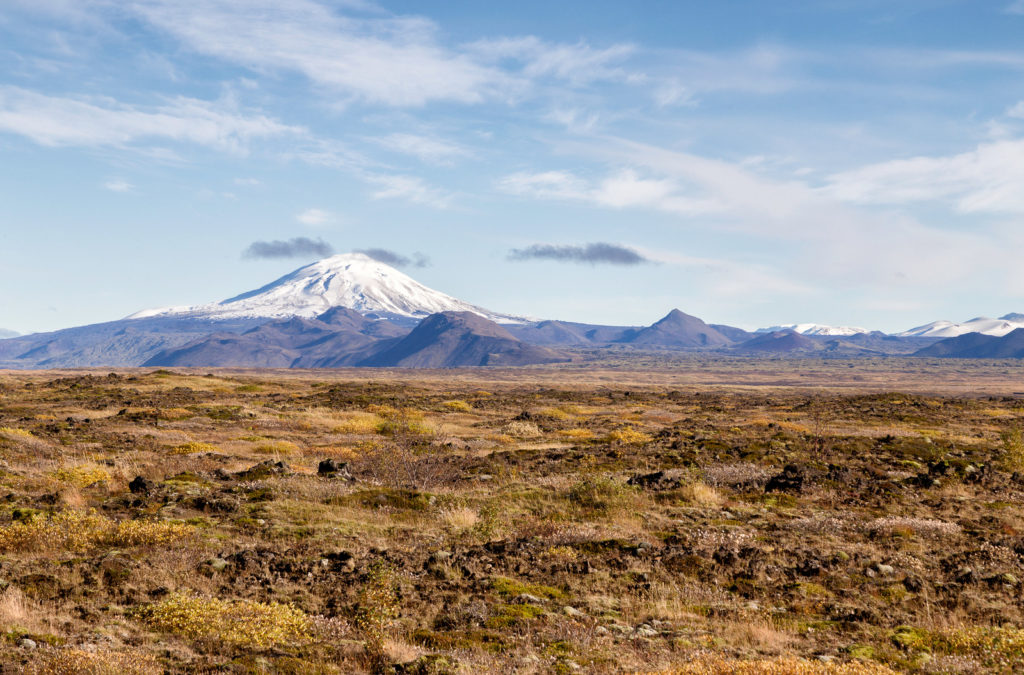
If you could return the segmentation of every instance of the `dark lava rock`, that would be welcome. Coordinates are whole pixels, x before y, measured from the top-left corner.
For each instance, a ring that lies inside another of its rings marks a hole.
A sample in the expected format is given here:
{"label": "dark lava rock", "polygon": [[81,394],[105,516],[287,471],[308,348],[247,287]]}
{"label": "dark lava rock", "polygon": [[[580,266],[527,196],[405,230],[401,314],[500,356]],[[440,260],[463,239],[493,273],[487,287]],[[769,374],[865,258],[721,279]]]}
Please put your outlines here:
{"label": "dark lava rock", "polygon": [[805,479],[804,473],[796,464],[789,464],[784,467],[783,472],[771,478],[765,486],[765,492],[802,492]]}
{"label": "dark lava rock", "polygon": [[658,490],[674,489],[680,487],[680,480],[669,477],[664,471],[659,471],[647,474],[639,474],[628,479],[627,484],[633,486],[649,489]]}
{"label": "dark lava rock", "polygon": [[291,470],[285,462],[278,461],[267,460],[235,474],[235,478],[242,480],[259,480],[274,476],[291,474]]}
{"label": "dark lava rock", "polygon": [[128,485],[130,492],[134,494],[148,494],[153,490],[154,486],[152,482],[141,476],[136,476]]}
{"label": "dark lava rock", "polygon": [[325,459],[319,462],[318,469],[318,475],[323,477],[338,478],[348,480],[352,478],[348,470],[348,463],[342,462],[332,459]]}

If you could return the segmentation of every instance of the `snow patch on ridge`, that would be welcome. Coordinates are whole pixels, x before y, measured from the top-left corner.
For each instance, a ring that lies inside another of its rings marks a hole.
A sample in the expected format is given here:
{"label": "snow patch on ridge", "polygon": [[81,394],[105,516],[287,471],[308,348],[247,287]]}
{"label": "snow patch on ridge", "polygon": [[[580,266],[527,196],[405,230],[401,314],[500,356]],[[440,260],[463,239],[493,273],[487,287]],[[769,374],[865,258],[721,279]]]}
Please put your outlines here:
{"label": "snow patch on ridge", "polygon": [[757,329],[755,333],[769,333],[784,330],[791,330],[804,335],[833,336],[847,336],[870,333],[871,331],[865,328],[848,326],[832,326],[813,323],[803,323],[799,324],[791,324],[779,325],[766,328]]}
{"label": "snow patch on ridge", "polygon": [[959,323],[946,320],[939,320],[895,334],[901,337],[931,337],[942,338],[955,337],[970,333],[980,333],[998,337],[1002,337],[1016,329],[1024,327],[1024,315],[1018,314],[1009,314],[997,319],[985,317],[978,317],[965,322]]}

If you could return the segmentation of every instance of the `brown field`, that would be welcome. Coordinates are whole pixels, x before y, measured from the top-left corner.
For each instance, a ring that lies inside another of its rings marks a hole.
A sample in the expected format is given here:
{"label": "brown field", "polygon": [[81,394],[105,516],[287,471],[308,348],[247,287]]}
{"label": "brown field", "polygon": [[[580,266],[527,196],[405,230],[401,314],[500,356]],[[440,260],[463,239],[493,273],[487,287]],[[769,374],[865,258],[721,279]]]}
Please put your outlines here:
{"label": "brown field", "polygon": [[800,360],[656,355],[524,369],[267,371],[0,371],[0,673],[663,673],[808,674],[1024,672],[1024,362],[904,359]]}

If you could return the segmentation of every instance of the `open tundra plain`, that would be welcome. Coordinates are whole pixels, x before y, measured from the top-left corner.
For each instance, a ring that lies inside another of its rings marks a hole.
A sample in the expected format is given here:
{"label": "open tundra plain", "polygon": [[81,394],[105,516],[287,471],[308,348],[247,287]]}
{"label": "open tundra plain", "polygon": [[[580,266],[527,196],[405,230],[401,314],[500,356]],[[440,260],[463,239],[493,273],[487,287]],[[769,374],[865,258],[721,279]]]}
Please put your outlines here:
{"label": "open tundra plain", "polygon": [[269,371],[160,369],[0,372],[0,673],[351,673],[963,673],[1024,671],[1024,365],[1020,361],[759,359],[658,355],[517,369]]}

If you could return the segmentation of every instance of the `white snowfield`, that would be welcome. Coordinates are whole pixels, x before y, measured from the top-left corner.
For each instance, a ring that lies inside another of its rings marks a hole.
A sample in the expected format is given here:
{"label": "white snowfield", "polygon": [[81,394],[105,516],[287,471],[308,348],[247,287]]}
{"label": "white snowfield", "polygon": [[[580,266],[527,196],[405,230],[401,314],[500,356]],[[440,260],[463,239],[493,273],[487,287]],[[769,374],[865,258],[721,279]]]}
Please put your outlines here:
{"label": "white snowfield", "polygon": [[500,323],[525,323],[525,318],[492,312],[427,287],[394,268],[360,253],[350,253],[333,256],[302,267],[263,287],[217,303],[146,310],[130,315],[128,319],[177,316],[214,319],[314,317],[334,307],[346,307],[362,314],[418,318],[442,311],[468,311]]}
{"label": "white snowfield", "polygon": [[1024,316],[1017,314],[1009,314],[996,319],[985,317],[978,317],[962,323],[957,323],[946,320],[939,320],[895,334],[902,337],[938,337],[942,338],[953,337],[975,332],[993,336],[1001,337],[1018,328],[1024,327]]}
{"label": "white snowfield", "polygon": [[847,336],[870,333],[871,331],[865,328],[848,326],[834,326],[811,323],[801,323],[799,324],[787,324],[758,329],[756,333],[769,333],[788,329],[804,335],[835,336]]}

